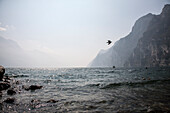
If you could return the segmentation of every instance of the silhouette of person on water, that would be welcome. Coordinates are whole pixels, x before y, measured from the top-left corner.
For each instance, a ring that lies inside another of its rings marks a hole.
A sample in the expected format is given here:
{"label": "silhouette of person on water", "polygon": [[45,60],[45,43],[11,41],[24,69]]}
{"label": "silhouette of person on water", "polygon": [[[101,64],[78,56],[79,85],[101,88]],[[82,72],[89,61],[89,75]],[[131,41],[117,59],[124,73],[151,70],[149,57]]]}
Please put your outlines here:
{"label": "silhouette of person on water", "polygon": [[110,40],[109,40],[105,43],[109,43],[107,44],[109,45],[113,42]]}

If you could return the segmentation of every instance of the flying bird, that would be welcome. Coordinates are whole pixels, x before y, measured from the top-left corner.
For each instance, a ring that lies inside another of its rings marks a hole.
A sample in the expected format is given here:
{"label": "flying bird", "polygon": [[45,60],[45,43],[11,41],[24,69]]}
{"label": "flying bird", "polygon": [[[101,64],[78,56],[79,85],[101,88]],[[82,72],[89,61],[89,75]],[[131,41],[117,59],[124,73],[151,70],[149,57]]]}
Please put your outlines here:
{"label": "flying bird", "polygon": [[109,45],[113,42],[110,40],[109,40],[105,43],[109,43],[107,44]]}

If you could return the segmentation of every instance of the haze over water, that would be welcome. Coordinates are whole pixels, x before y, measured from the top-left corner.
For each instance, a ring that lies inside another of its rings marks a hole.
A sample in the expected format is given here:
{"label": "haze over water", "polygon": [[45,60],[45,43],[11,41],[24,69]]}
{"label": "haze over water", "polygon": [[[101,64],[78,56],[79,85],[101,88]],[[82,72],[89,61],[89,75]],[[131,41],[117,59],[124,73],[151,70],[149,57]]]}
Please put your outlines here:
{"label": "haze over water", "polygon": [[[85,67],[94,59],[98,52],[102,49],[107,49],[113,46],[114,42],[125,36],[130,33],[134,24],[136,20],[145,15],[149,13],[155,14],[159,14],[164,6],[166,4],[170,3],[169,0],[111,0],[43,0],[17,0],[13,1],[9,0],[1,0],[0,3],[0,59],[0,64],[6,67],[36,67]],[[113,43],[108,46],[106,42],[109,38]]]}
{"label": "haze over water", "polygon": [[[170,65],[169,60],[169,26],[169,19],[170,5],[166,5],[166,9],[161,15],[161,11],[165,4],[170,4],[170,0],[92,0],[17,0],[13,1],[9,0],[0,0],[0,112],[29,112],[33,113],[42,112],[59,112],[64,113],[69,112],[73,113],[81,112],[94,113],[98,112],[111,113],[148,113],[170,112],[170,67],[164,67]],[[92,68],[85,68],[95,57],[99,63]],[[131,67],[140,66],[143,68],[119,68],[126,65]],[[115,46],[114,44],[118,39],[122,40],[116,44],[128,46]],[[130,58],[132,62],[125,63],[123,60]],[[135,52],[137,57],[127,57],[126,52],[130,56],[135,56]],[[113,50],[114,46],[117,50],[113,52],[108,50]],[[100,60],[94,56],[102,56]],[[110,46],[105,42],[110,40]],[[116,65],[112,60],[116,62],[122,65]],[[135,26],[135,22],[138,18],[139,20]],[[107,60],[106,65],[101,65]],[[95,68],[98,66],[104,66],[100,68]],[[134,47],[127,45],[135,45]],[[121,59],[122,55],[125,59]],[[145,35],[149,37],[142,37]],[[148,65],[152,63],[155,65]],[[141,16],[143,19],[139,19]],[[136,32],[130,32],[134,30]],[[139,44],[137,38],[139,38]],[[151,68],[153,66],[158,67]]]}

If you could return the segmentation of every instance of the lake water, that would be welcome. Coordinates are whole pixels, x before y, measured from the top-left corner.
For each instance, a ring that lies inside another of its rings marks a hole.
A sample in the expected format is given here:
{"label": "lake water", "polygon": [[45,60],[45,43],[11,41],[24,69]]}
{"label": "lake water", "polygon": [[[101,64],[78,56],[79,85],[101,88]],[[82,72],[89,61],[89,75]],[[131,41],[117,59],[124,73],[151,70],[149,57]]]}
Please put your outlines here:
{"label": "lake water", "polygon": [[[132,113],[137,112],[165,112],[170,111],[170,68],[147,68],[149,69],[141,68],[102,68],[6,68],[6,75],[15,77],[13,79],[19,82],[18,86],[18,91],[16,95],[10,96],[16,98],[15,104],[7,104],[2,102],[8,95],[3,94],[1,98],[1,109],[0,111],[5,112],[56,112],[104,112],[108,113],[113,112],[127,113],[132,112]],[[27,91],[22,89],[23,85],[24,86],[36,85],[43,85],[44,88],[33,91]],[[48,103],[46,102],[51,99],[58,101],[55,103]],[[31,100],[36,100],[34,104]]]}

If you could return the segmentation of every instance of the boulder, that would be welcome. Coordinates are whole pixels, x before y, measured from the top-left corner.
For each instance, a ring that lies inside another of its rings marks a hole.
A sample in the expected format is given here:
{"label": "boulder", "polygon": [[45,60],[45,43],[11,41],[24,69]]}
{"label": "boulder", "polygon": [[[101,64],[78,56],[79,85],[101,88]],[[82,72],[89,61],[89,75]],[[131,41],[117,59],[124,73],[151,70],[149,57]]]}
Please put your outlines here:
{"label": "boulder", "polygon": [[10,88],[10,84],[6,82],[0,82],[0,91],[5,90],[9,88]]}
{"label": "boulder", "polygon": [[4,102],[9,103],[14,103],[15,99],[16,98],[6,98],[8,99],[4,100]]}
{"label": "boulder", "polygon": [[51,99],[46,102],[48,103],[54,103],[59,102],[53,99]]}
{"label": "boulder", "polygon": [[5,72],[5,68],[2,66],[0,66],[0,80],[1,82]]}
{"label": "boulder", "polygon": [[14,89],[9,89],[7,92],[8,95],[12,95],[16,94],[16,91],[12,90]]}
{"label": "boulder", "polygon": [[33,90],[40,89],[44,86],[32,85],[29,87],[29,90]]}
{"label": "boulder", "polygon": [[24,89],[28,91],[29,90],[35,90],[40,89],[44,86],[34,85],[30,85],[32,86],[27,87],[29,86],[22,86],[23,88]]}

